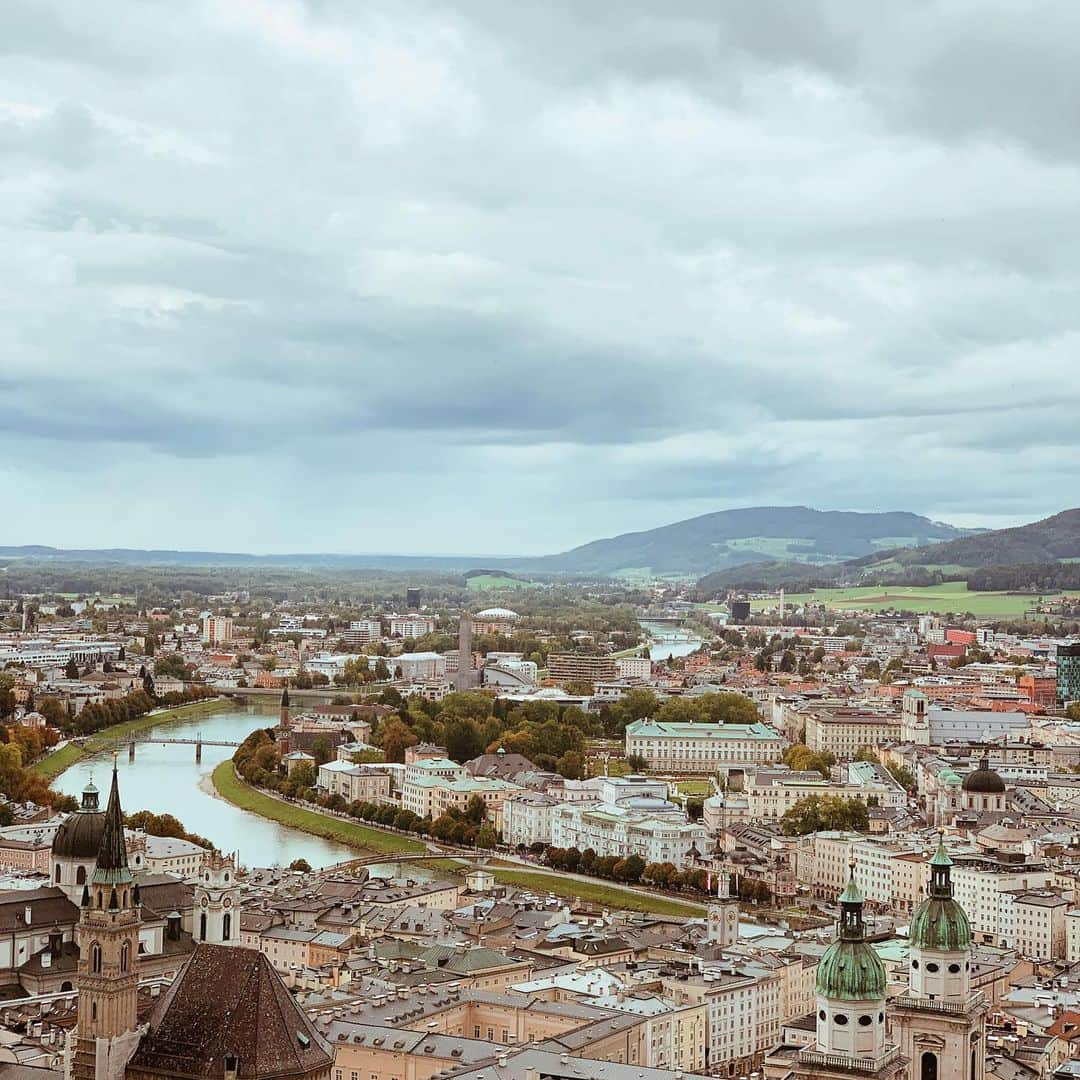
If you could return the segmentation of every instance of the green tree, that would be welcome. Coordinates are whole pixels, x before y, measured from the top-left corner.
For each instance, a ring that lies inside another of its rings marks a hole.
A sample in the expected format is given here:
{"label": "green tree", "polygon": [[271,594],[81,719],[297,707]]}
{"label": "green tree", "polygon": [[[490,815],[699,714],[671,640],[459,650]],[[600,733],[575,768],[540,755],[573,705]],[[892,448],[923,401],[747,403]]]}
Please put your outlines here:
{"label": "green tree", "polygon": [[289,868],[290,870],[306,874],[311,873],[312,869],[311,865],[306,859],[298,858],[290,863]]}
{"label": "green tree", "polygon": [[494,828],[489,824],[485,822],[478,830],[476,838],[476,846],[481,849],[490,850],[495,848],[498,843],[498,836]]}

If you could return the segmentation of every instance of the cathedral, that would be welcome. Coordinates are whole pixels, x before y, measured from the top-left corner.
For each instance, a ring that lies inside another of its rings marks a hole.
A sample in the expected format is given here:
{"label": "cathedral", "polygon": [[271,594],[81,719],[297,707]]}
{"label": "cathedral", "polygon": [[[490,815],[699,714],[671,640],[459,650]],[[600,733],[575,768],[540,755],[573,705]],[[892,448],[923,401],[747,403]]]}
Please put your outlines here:
{"label": "cathedral", "polygon": [[[115,766],[92,868],[82,886],[77,934],[77,1019],[65,1052],[65,1077],[69,1080],[158,1080],[195,1076],[212,1080],[251,1080],[271,1076],[285,1080],[330,1080],[332,1051],[294,1001],[267,958],[253,949],[198,942],[166,991],[154,1002],[139,995],[143,893],[129,862]],[[218,908],[210,897],[227,892],[226,868],[207,869],[203,895],[205,926],[226,927],[232,913],[222,904]]]}
{"label": "cathedral", "polygon": [[854,860],[847,886],[839,898],[840,912],[836,938],[820,960],[815,983],[816,1010],[814,1039],[807,1047],[785,1042],[767,1057],[764,1070],[767,1080],[804,1080],[849,1077],[853,1071],[868,1080],[983,1080],[987,1000],[981,992],[971,990],[971,932],[966,914],[953,897],[950,860],[942,836],[930,865],[928,895],[911,916],[909,936],[909,982],[907,990],[888,1002],[885,966],[866,937],[862,896],[854,877]]}

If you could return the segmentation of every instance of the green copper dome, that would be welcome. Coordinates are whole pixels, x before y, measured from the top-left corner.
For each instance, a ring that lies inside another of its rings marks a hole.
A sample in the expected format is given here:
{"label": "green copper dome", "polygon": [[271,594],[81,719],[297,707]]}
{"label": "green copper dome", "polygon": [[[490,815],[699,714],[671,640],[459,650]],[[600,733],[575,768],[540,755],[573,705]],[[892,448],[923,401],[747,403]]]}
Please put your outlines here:
{"label": "green copper dome", "polygon": [[971,946],[971,933],[968,919],[963,909],[954,898],[951,881],[952,861],[948,854],[941,835],[938,848],[930,863],[931,877],[928,896],[914,912],[909,927],[909,947],[938,951],[956,952],[969,950]]}
{"label": "green copper dome", "polygon": [[873,948],[865,939],[865,931],[862,918],[863,898],[854,879],[854,866],[846,888],[839,898],[841,909],[838,937],[823,955],[818,967],[815,986],[816,993],[830,999],[861,1001],[884,999],[886,992],[886,973],[882,962]]}

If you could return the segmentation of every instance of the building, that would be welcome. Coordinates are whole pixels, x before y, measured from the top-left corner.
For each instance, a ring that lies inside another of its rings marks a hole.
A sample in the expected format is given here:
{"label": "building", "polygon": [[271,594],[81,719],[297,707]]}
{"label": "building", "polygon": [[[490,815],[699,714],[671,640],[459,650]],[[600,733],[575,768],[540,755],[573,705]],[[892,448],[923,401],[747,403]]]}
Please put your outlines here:
{"label": "building", "polygon": [[861,749],[898,741],[901,731],[901,722],[898,716],[854,708],[841,708],[817,710],[805,714],[806,745],[815,752],[833,754],[838,761],[855,759]]}
{"label": "building", "polygon": [[[847,1078],[853,1073],[867,1080],[897,1080],[906,1075],[907,1061],[896,1044],[888,1039],[886,1020],[886,970],[874,947],[866,940],[862,894],[855,881],[852,865],[847,886],[839,897],[840,913],[837,936],[819,961],[815,983],[814,1037],[808,1046],[784,1043],[776,1047],[764,1062],[764,1076],[770,1080],[793,1076],[794,1080]],[[923,1076],[921,1080],[939,1080],[936,1074]]]}
{"label": "building", "polygon": [[972,934],[966,913],[954,897],[951,876],[952,862],[941,839],[932,861],[928,895],[913,916],[909,925],[909,989],[892,1001],[890,1008],[890,1030],[908,1064],[908,1080],[982,1080],[987,1052],[985,1024],[989,1003],[984,993],[971,989]]}
{"label": "building", "polygon": [[446,659],[438,652],[422,652],[402,653],[393,660],[395,676],[413,682],[445,679],[446,669]]}
{"label": "building", "polygon": [[506,608],[498,607],[483,609],[472,616],[473,628],[475,633],[483,635],[508,635],[514,632],[519,617],[518,613]]}
{"label": "building", "polygon": [[614,658],[604,655],[570,653],[568,654],[549,654],[548,659],[548,673],[553,682],[562,684],[573,681],[595,682],[613,680],[617,675],[617,666]]}
{"label": "building", "polygon": [[421,603],[421,589],[418,587],[407,587],[406,592],[406,606],[411,610],[418,610]]}
{"label": "building", "polygon": [[349,627],[341,632],[341,641],[351,646],[361,646],[375,643],[381,640],[382,634],[381,620],[377,618],[364,618],[350,621]]}
{"label": "building", "polygon": [[236,863],[233,856],[224,856],[215,850],[206,854],[199,868],[194,898],[198,921],[197,941],[230,946],[239,943],[239,906],[240,892],[236,877]]}
{"label": "building", "polygon": [[318,767],[318,785],[328,793],[341,795],[348,803],[358,801],[376,803],[388,803],[390,796],[390,779],[388,773],[369,767],[335,759]]}
{"label": "building", "polygon": [[782,756],[786,741],[774,729],[762,723],[742,724],[668,723],[646,719],[631,723],[625,730],[626,754],[644,759],[649,769],[676,772],[696,772],[717,773],[778,762]]}
{"label": "building", "polygon": [[389,615],[388,620],[389,632],[391,637],[416,639],[434,632],[437,624],[436,619],[431,616],[413,613],[405,615]]}
{"label": "building", "polygon": [[1059,704],[1064,705],[1080,700],[1080,643],[1058,645],[1056,652],[1057,676],[1057,699]]}
{"label": "building", "polygon": [[459,618],[459,642],[455,675],[455,689],[459,691],[467,691],[475,686],[476,679],[472,643],[472,618],[468,612],[463,611]]}
{"label": "building", "polygon": [[651,675],[651,659],[647,656],[632,656],[616,658],[616,665],[617,677],[621,679],[648,680]]}
{"label": "building", "polygon": [[228,617],[205,614],[202,619],[202,640],[204,644],[212,645],[228,643],[232,640],[234,627],[233,620]]}

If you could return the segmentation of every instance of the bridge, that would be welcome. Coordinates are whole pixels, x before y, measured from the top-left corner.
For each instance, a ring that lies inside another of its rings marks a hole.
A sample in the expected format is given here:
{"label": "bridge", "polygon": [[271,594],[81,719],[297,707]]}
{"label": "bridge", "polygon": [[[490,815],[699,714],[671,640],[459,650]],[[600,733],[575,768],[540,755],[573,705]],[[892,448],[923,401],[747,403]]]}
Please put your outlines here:
{"label": "bridge", "polygon": [[[196,763],[201,763],[202,757],[202,748],[205,746],[237,748],[242,744],[238,741],[203,739],[201,733],[192,738],[163,738],[145,734],[133,735],[127,741],[129,762],[134,762],[136,758],[136,747],[137,743],[156,745],[188,745],[194,747]],[[122,746],[123,742],[118,742],[115,747]]]}
{"label": "bridge", "polygon": [[437,852],[417,853],[386,853],[361,857],[337,863],[322,869],[319,873],[330,873],[353,870],[374,865],[414,862],[455,860],[472,862],[479,866],[485,865],[493,857],[492,853],[450,846],[445,850]]}

